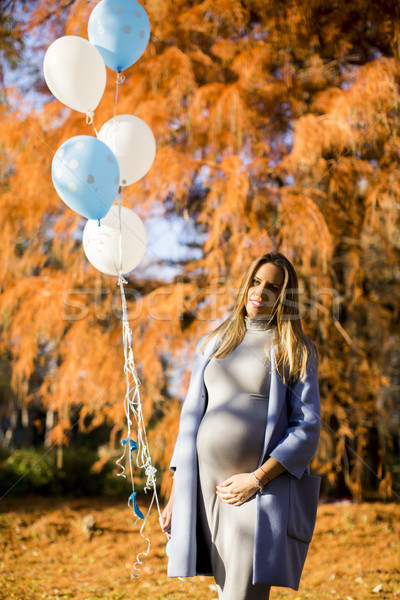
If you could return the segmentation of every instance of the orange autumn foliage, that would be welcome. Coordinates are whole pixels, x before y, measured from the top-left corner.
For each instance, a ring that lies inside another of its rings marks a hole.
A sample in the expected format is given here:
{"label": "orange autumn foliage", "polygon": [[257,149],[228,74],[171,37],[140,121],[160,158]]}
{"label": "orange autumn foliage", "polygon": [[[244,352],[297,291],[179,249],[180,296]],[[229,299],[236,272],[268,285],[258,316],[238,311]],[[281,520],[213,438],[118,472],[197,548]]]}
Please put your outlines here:
{"label": "orange autumn foliage", "polygon": [[[398,441],[399,397],[399,324],[400,186],[399,149],[400,17],[396,3],[353,0],[332,3],[313,0],[227,0],[221,1],[145,0],[153,34],[144,56],[124,73],[126,78],[118,90],[117,114],[135,114],[146,121],[158,139],[155,164],[143,180],[123,190],[123,201],[145,220],[160,214],[171,227],[178,221],[189,236],[187,258],[173,260],[174,276],[166,275],[165,260],[149,249],[150,261],[158,267],[156,277],[139,268],[129,276],[126,288],[137,365],[152,456],[164,473],[167,468],[177,430],[180,403],[188,383],[191,356],[199,337],[220,322],[231,308],[241,275],[251,259],[272,248],[286,253],[299,272],[303,326],[320,350],[320,383],[323,423],[320,448],[313,467],[324,475],[324,492],[389,495]],[[53,428],[47,432],[48,443],[66,443],[76,409],[81,430],[107,424],[112,447],[124,429],[123,399],[125,388],[117,280],[97,273],[85,260],[81,243],[84,220],[64,206],[51,184],[50,167],[54,153],[63,141],[77,134],[95,134],[82,115],[65,108],[50,95],[42,110],[27,110],[19,93],[9,88],[0,109],[1,136],[0,153],[2,240],[0,247],[1,360],[10,367],[10,375],[2,379],[1,414],[36,406],[56,414]],[[15,1],[0,16],[5,60],[25,36],[40,34],[43,48],[65,33],[87,37],[86,24],[95,1],[65,0],[61,3],[38,0],[22,16]],[[94,117],[97,129],[115,113],[115,73],[108,71],[107,89]],[[7,14],[15,20],[12,35],[6,21]],[[40,74],[35,87],[44,94]]]}

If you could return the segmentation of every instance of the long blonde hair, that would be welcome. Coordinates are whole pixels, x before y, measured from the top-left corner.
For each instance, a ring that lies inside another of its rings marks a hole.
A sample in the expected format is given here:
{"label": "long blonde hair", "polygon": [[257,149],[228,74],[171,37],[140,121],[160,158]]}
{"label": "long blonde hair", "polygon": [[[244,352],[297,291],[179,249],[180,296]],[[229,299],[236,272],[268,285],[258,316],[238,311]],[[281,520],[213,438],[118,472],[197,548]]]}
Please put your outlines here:
{"label": "long blonde hair", "polygon": [[242,280],[236,299],[234,307],[228,318],[208,335],[202,345],[200,351],[203,352],[207,343],[216,335],[219,342],[216,350],[212,356],[217,359],[225,357],[237,347],[243,339],[246,329],[245,323],[247,294],[256,272],[262,264],[271,263],[282,270],[284,275],[284,281],[271,313],[269,324],[276,325],[274,343],[276,349],[275,358],[276,368],[284,383],[289,379],[295,382],[305,376],[308,357],[311,353],[318,367],[318,352],[316,346],[303,331],[299,314],[298,287],[298,280],[296,272],[290,261],[282,254],[278,252],[271,252],[261,256],[250,264]]}

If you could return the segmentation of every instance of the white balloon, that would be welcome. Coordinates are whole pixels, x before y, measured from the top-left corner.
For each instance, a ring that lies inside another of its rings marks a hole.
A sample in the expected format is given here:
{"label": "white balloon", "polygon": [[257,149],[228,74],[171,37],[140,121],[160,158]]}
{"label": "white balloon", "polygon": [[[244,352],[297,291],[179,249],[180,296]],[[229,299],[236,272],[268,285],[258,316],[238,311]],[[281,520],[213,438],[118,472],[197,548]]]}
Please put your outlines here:
{"label": "white balloon", "polygon": [[106,83],[106,69],[101,55],[96,48],[85,39],[77,36],[63,36],[52,43],[46,51],[43,68],[46,82],[53,95],[68,107],[83,113],[91,112],[97,107],[103,95]]}
{"label": "white balloon", "polygon": [[[86,257],[95,268],[108,275],[118,275],[121,263],[120,256],[120,228],[119,209],[118,205],[113,205],[105,217],[100,220],[88,220],[83,231],[83,246]],[[146,249],[146,232],[142,220],[130,209],[126,207],[121,207],[122,265],[122,273],[127,274],[137,266],[143,257]]]}
{"label": "white balloon", "polygon": [[149,126],[141,118],[131,115],[126,114],[114,117],[105,123],[100,130],[98,137],[111,148],[118,160],[120,171],[120,181],[122,186],[126,186],[136,182],[146,175],[153,164],[156,152],[156,144],[154,136]]}

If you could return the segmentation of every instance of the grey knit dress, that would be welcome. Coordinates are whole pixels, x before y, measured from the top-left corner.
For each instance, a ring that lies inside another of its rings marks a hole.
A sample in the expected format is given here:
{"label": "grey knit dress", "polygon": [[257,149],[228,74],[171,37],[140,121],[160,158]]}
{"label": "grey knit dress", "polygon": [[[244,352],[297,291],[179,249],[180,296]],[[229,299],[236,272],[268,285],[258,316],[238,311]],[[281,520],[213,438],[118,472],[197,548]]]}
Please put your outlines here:
{"label": "grey knit dress", "polygon": [[215,486],[235,474],[255,471],[262,454],[267,415],[270,380],[270,362],[265,350],[273,339],[274,328],[266,328],[266,321],[262,319],[251,319],[246,316],[246,331],[242,342],[226,357],[219,359],[211,359],[204,372],[204,380],[208,394],[208,404],[198,432],[197,441],[200,486],[199,501],[201,526],[208,546],[214,576],[220,600],[264,600],[268,597],[269,585],[252,585],[256,495],[240,506],[232,506],[220,500],[216,494]]}

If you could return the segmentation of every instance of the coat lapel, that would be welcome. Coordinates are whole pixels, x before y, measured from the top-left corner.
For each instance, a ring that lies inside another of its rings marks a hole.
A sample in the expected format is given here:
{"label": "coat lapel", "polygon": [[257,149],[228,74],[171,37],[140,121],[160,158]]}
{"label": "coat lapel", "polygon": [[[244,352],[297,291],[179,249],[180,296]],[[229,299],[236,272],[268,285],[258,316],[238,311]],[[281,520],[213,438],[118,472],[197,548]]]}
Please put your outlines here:
{"label": "coat lapel", "polygon": [[278,373],[275,369],[275,347],[273,344],[270,350],[271,372],[272,370],[271,376],[269,397],[266,429],[262,457],[261,455],[259,465],[263,464],[267,456],[274,446],[273,434],[275,430],[283,407],[285,403],[286,393],[286,387]]}

